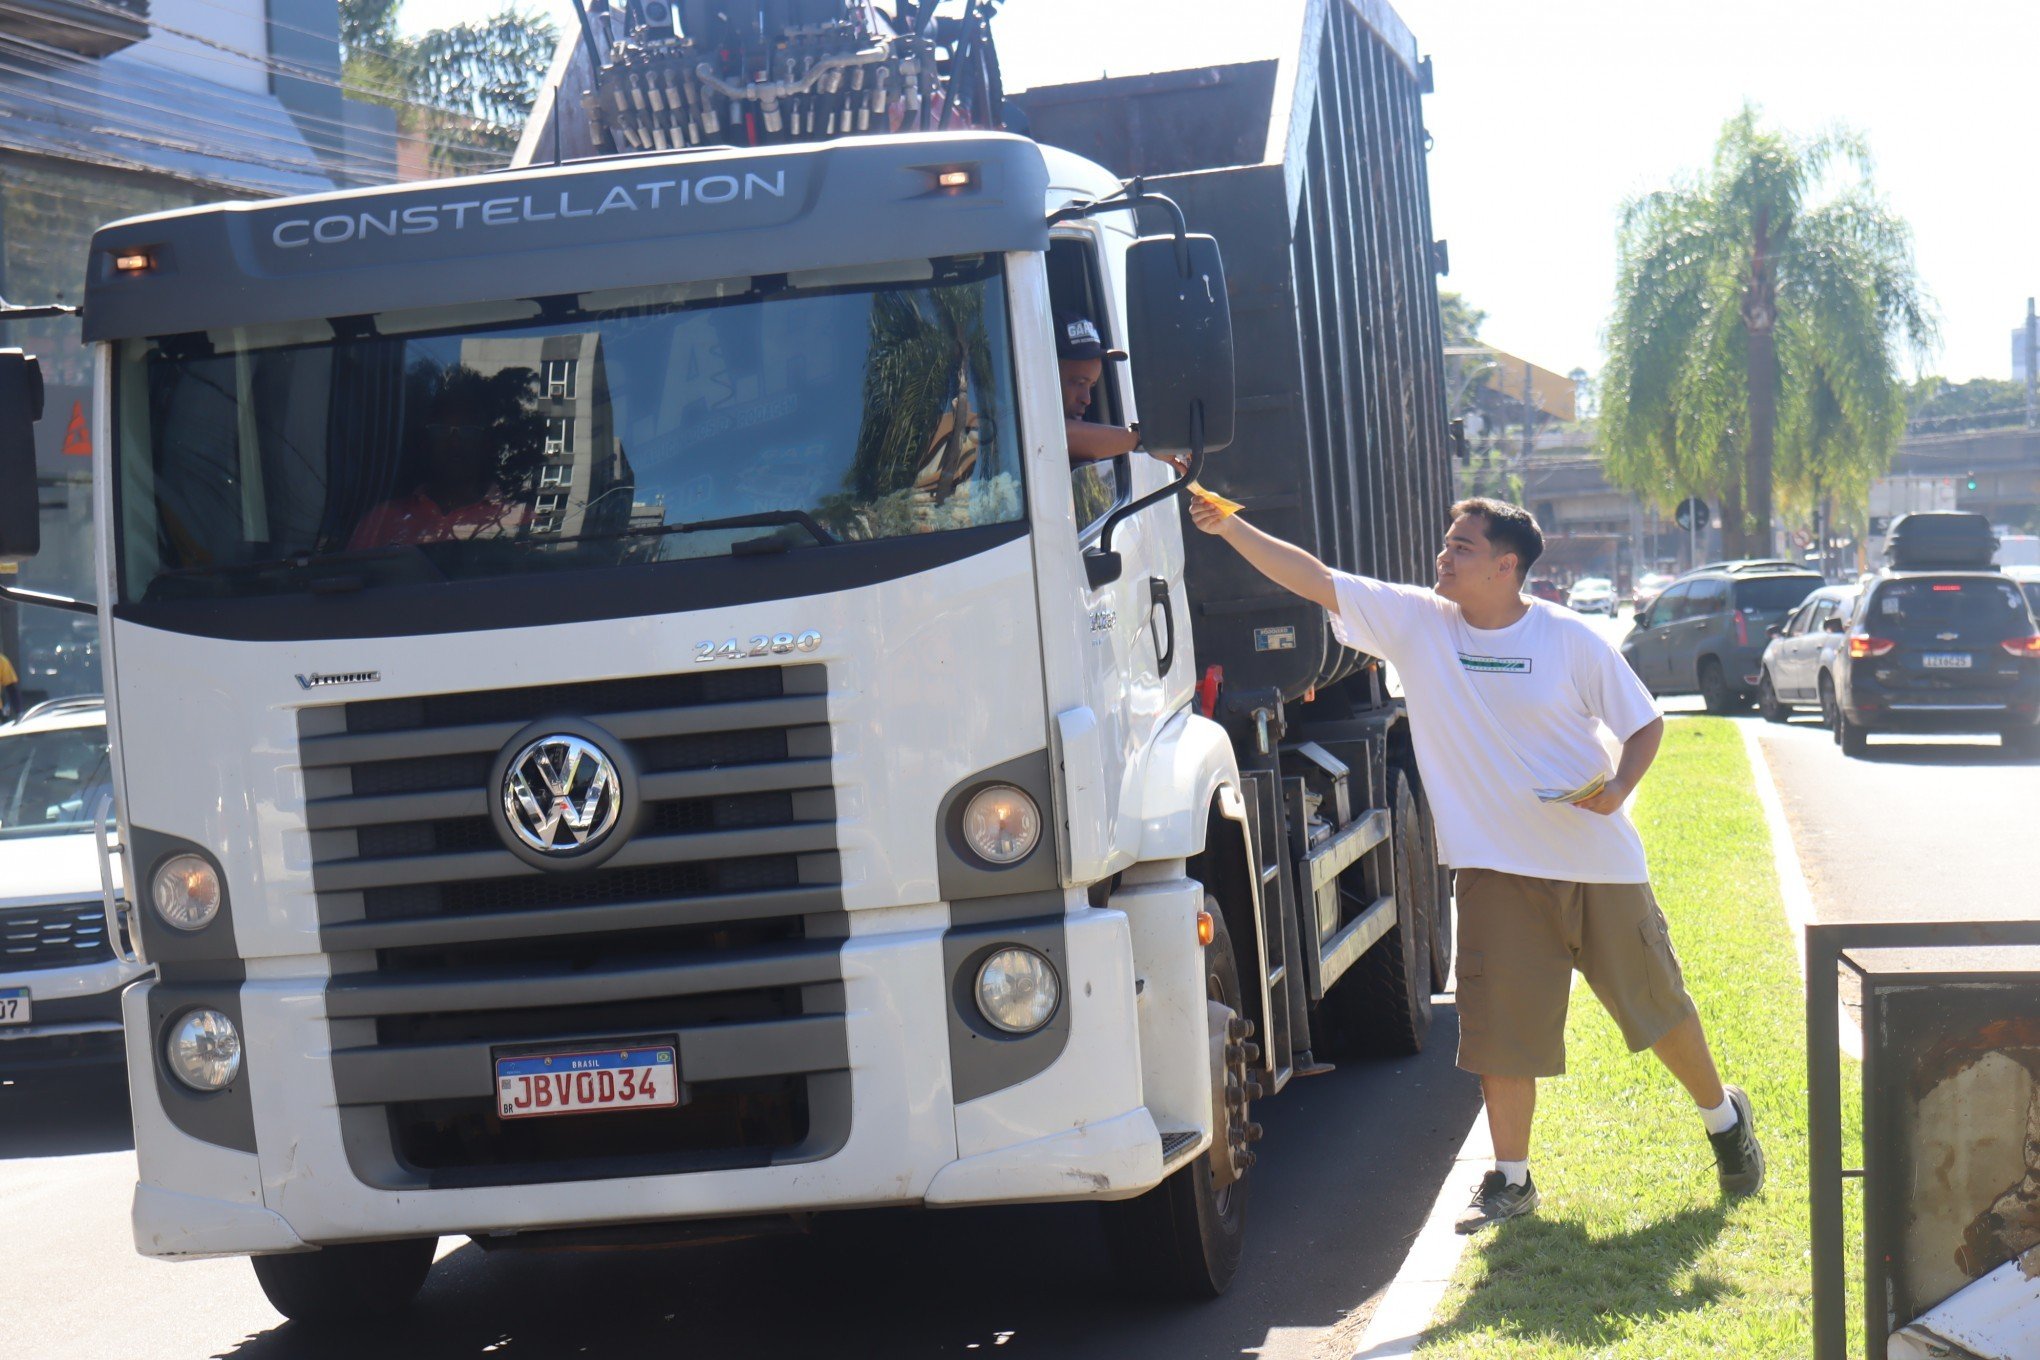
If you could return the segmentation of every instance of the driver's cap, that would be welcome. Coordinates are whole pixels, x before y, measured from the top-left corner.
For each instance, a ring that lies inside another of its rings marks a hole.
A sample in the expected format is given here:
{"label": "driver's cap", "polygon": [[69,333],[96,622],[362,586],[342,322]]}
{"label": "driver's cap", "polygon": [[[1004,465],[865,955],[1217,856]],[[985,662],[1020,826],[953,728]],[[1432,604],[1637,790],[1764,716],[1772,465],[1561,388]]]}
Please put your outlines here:
{"label": "driver's cap", "polygon": [[1109,349],[1104,346],[1099,330],[1089,318],[1073,313],[1067,313],[1058,318],[1056,325],[1056,342],[1058,359],[1094,359],[1118,361],[1126,359],[1126,352],[1118,349]]}

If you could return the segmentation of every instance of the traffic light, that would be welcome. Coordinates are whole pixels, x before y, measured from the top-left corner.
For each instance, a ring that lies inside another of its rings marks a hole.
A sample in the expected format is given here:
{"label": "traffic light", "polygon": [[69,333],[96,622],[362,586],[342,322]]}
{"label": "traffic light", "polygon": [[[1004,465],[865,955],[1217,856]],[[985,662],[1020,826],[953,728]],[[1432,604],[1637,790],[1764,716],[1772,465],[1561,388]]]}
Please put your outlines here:
{"label": "traffic light", "polygon": [[1976,491],[1978,487],[1978,481],[1976,476],[1973,472],[1966,475],[1966,490],[1972,492]]}
{"label": "traffic light", "polygon": [[0,561],[12,562],[36,556],[39,549],[39,507],[33,427],[42,414],[44,392],[39,360],[16,349],[0,349]]}

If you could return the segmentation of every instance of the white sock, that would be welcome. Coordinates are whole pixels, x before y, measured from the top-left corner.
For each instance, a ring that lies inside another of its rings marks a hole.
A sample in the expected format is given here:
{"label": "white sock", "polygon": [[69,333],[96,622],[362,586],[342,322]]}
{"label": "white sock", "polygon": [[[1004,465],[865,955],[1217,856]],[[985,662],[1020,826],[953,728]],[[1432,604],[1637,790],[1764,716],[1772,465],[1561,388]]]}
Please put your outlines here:
{"label": "white sock", "polygon": [[1494,1168],[1503,1174],[1508,1185],[1523,1186],[1528,1180],[1529,1160],[1511,1161],[1496,1159]]}
{"label": "white sock", "polygon": [[1707,1131],[1710,1135],[1725,1132],[1734,1127],[1738,1121],[1739,1117],[1731,1101],[1725,1095],[1723,1100],[1718,1106],[1711,1109],[1701,1108],[1700,1114]]}

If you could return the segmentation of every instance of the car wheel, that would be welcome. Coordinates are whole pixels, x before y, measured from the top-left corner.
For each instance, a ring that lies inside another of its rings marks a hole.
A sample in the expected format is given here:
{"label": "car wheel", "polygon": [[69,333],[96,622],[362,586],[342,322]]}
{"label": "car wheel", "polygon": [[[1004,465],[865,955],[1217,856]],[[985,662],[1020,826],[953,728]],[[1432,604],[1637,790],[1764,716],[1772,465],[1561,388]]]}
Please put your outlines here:
{"label": "car wheel", "polygon": [[1762,716],[1767,722],[1784,724],[1790,718],[1790,709],[1779,701],[1769,672],[1767,668],[1762,672],[1758,694],[1758,705]]}
{"label": "car wheel", "polygon": [[2007,731],[2002,734],[2001,741],[2005,748],[2019,755],[2029,757],[2040,757],[2040,726],[2029,726]]}
{"label": "car wheel", "polygon": [[1845,712],[1838,707],[1835,728],[1837,742],[1845,756],[1855,758],[1864,756],[1867,751],[1867,733],[1861,724],[1851,721]]}
{"label": "car wheel", "polygon": [[1832,682],[1829,676],[1824,673],[1820,676],[1818,687],[1818,698],[1820,715],[1823,726],[1832,731],[1836,724],[1836,705]]}
{"label": "car wheel", "polygon": [[1706,658],[1700,662],[1698,674],[1698,685],[1707,713],[1715,715],[1727,715],[1737,708],[1738,693],[1729,686],[1718,659]]}

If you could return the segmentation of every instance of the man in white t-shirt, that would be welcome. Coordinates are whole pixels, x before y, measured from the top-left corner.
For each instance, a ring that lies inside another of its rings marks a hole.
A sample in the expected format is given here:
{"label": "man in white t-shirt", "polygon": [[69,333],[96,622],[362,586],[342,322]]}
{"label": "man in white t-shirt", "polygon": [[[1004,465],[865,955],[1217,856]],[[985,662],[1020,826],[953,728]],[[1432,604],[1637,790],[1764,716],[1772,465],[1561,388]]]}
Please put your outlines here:
{"label": "man in white t-shirt", "polygon": [[1332,570],[1306,552],[1194,498],[1189,507],[1197,527],[1222,538],[1275,583],[1328,609],[1339,641],[1394,665],[1403,687],[1419,774],[1434,817],[1440,861],[1454,870],[1460,946],[1458,962],[1459,1066],[1480,1076],[1497,1161],[1456,1226],[1468,1233],[1537,1208],[1538,1194],[1527,1166],[1537,1079],[1564,1071],[1563,1032],[1572,972],[1577,968],[1613,1016],[1633,1052],[1650,1047],[1699,1104],[1725,1194],[1751,1194],[1763,1184],[1764,1162],[1747,1093],[1721,1082],[1651,889],[1641,840],[1623,808],[1657,754],[1664,727],[1650,696],[1612,645],[1568,609],[1522,595],[1522,586],[1544,546],[1540,529],[1527,510],[1480,497],[1454,506],[1432,589],[1390,584]]}

